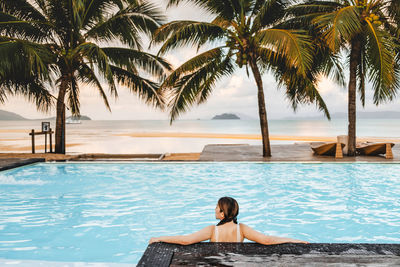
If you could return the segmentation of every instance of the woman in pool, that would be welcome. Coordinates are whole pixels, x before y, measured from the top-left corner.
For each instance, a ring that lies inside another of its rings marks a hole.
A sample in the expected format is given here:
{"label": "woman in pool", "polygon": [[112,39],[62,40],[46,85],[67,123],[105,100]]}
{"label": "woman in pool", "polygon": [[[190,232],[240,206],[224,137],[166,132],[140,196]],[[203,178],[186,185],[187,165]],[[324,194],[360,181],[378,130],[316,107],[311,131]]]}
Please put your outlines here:
{"label": "woman in pool", "polygon": [[150,239],[149,243],[160,242],[172,243],[184,245],[188,245],[206,240],[210,240],[210,242],[243,242],[244,238],[261,244],[268,245],[286,243],[308,243],[308,242],[295,239],[278,237],[272,236],[268,236],[254,230],[250,227],[241,223],[237,223],[237,216],[239,212],[239,207],[237,201],[230,197],[221,197],[218,201],[215,211],[215,218],[221,221],[216,226],[212,225],[206,227],[199,231],[189,235],[177,236],[168,236],[154,237]]}

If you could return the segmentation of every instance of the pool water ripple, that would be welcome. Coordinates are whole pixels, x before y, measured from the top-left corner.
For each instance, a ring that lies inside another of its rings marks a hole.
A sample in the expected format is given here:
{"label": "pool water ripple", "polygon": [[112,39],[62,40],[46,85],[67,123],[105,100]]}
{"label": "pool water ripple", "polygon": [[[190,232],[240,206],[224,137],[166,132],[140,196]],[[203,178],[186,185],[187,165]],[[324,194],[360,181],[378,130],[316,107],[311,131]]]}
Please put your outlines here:
{"label": "pool water ripple", "polygon": [[283,163],[265,164],[251,163],[157,164],[142,163],[134,164],[37,164],[0,173],[0,258],[26,260],[42,260],[46,261],[136,263],[146,247],[150,236],[174,235],[191,233],[215,222],[214,210],[217,199],[225,195],[236,197],[240,205],[239,221],[245,223],[266,234],[294,237],[312,242],[367,242],[400,243],[400,164],[319,164]]}

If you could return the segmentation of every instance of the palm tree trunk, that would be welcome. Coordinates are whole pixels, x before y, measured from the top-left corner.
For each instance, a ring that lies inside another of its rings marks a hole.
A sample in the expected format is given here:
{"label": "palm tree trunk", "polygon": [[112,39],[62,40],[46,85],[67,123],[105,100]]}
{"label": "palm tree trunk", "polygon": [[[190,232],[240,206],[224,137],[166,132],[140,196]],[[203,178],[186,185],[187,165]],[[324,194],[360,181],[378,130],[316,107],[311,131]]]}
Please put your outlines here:
{"label": "palm tree trunk", "polygon": [[67,77],[63,75],[60,86],[57,100],[56,113],[57,111],[56,118],[56,124],[55,145],[55,153],[65,154],[65,107],[64,100],[66,92],[68,86],[68,82]]}
{"label": "palm tree trunk", "polygon": [[360,56],[361,44],[358,38],[356,36],[352,42],[350,58],[350,76],[348,90],[348,152],[347,156],[355,156],[356,152],[356,97],[357,75],[357,68],[360,60]]}
{"label": "palm tree trunk", "polygon": [[251,68],[257,85],[258,91],[258,98],[259,114],[261,130],[262,135],[263,151],[263,157],[271,157],[271,152],[269,136],[268,124],[265,103],[263,88],[262,79],[255,59],[251,58],[249,62]]}

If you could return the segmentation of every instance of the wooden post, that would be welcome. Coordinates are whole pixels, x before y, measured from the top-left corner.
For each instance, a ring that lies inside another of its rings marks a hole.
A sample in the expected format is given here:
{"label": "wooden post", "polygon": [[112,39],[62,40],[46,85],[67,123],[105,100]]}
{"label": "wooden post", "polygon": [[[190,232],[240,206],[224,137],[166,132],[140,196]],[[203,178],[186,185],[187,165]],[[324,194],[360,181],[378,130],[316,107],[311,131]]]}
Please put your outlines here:
{"label": "wooden post", "polygon": [[335,158],[343,158],[343,156],[342,147],[340,142],[337,142],[336,145],[336,149]]}
{"label": "wooden post", "polygon": [[49,142],[50,146],[50,153],[52,153],[52,129],[51,128],[49,129],[50,133],[50,137],[48,138],[50,138]]}
{"label": "wooden post", "polygon": [[386,159],[393,159],[393,155],[391,145],[391,143],[386,143]]}
{"label": "wooden post", "polygon": [[45,153],[47,153],[47,131],[45,134]]}
{"label": "wooden post", "polygon": [[35,154],[35,140],[34,133],[34,129],[31,130],[32,140],[32,154]]}

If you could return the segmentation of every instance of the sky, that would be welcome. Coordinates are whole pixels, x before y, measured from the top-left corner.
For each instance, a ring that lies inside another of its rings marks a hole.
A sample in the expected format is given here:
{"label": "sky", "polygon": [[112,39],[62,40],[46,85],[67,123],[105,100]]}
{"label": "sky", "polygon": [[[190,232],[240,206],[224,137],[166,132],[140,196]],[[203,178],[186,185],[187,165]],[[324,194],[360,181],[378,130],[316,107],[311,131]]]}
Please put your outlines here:
{"label": "sky", "polygon": [[[244,114],[254,119],[258,119],[257,88],[251,73],[249,78],[244,69],[239,69],[232,76],[222,79],[217,83],[213,92],[206,103],[199,106],[194,106],[178,119],[211,119],[215,114],[229,113]],[[128,89],[120,86],[118,87],[119,97],[116,99],[108,98],[111,105],[111,113],[107,110],[95,89],[87,86],[81,86],[80,100],[81,104],[81,114],[96,120],[168,120],[168,113],[160,111],[146,105],[135,95],[130,93]],[[264,90],[268,119],[280,119],[290,117],[324,116],[318,110],[314,104],[299,106],[295,114],[290,103],[285,97],[283,89],[278,89],[274,77],[266,72],[263,76]],[[347,112],[347,90],[337,85],[329,79],[322,78],[317,86],[331,114],[338,112]],[[17,113],[25,118],[34,119],[55,116],[55,109],[47,113],[38,112],[33,104],[21,97],[10,97],[5,104],[0,105],[0,109]],[[210,21],[210,16],[199,8],[186,4],[182,4],[177,7],[171,8],[166,10],[168,21],[177,20],[188,20]],[[372,101],[373,93],[370,85],[367,85],[366,94],[366,105],[363,109],[360,102],[357,103],[357,110],[370,112],[381,111],[400,111],[400,97],[391,102],[375,106]],[[175,68],[196,54],[196,48],[188,47],[175,50],[164,56]],[[165,1],[152,1],[165,11]],[[158,48],[153,48],[150,52],[156,53]],[[143,46],[147,48],[147,43]]]}

